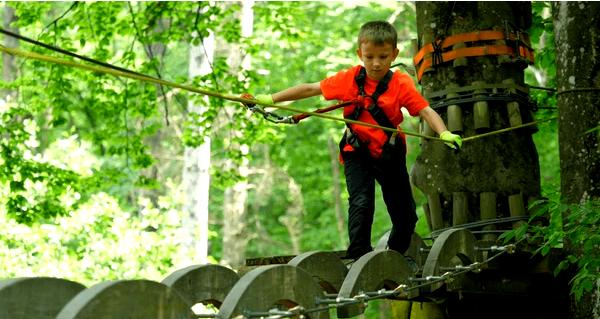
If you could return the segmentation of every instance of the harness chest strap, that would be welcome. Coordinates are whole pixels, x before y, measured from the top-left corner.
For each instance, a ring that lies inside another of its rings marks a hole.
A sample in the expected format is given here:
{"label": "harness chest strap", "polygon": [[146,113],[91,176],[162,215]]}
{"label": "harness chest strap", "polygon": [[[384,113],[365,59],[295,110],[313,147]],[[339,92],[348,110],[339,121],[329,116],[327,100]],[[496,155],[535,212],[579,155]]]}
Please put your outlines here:
{"label": "harness chest strap", "polygon": [[[366,80],[366,71],[364,67],[361,67],[358,74],[355,78],[355,81],[358,87],[359,95],[364,98],[369,97],[371,98],[372,102],[366,109],[377,123],[380,126],[391,128],[394,128],[394,126],[377,102],[380,96],[387,91],[389,82],[393,76],[393,73],[390,69],[383,78],[379,82],[374,92],[371,96],[367,96],[364,88]],[[359,105],[356,105],[353,113],[346,118],[357,120],[363,108]],[[385,132],[389,139],[393,132],[386,131]]]}

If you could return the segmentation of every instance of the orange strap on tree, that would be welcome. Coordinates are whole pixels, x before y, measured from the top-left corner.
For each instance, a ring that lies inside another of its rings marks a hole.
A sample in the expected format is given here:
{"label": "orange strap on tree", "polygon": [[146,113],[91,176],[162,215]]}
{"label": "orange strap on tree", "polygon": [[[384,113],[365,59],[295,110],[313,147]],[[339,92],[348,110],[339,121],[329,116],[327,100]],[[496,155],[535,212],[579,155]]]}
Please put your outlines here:
{"label": "orange strap on tree", "polygon": [[[431,67],[441,63],[448,62],[458,58],[492,55],[507,55],[524,58],[530,63],[534,63],[534,54],[527,34],[520,32],[507,32],[491,30],[487,30],[453,35],[442,40],[437,40],[422,47],[420,51],[413,57],[413,63],[417,69],[417,78],[420,81],[424,71]],[[486,41],[500,41],[502,40],[514,42],[514,45],[488,45],[464,47],[444,52],[446,49],[450,48],[459,43],[472,43]]]}

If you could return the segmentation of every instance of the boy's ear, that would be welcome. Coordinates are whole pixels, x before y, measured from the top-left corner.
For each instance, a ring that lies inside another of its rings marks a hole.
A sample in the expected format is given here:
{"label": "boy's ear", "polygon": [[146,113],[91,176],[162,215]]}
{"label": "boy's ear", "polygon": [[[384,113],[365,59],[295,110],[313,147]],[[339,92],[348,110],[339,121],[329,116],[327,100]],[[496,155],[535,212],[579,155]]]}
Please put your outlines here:
{"label": "boy's ear", "polygon": [[398,48],[394,48],[393,57],[392,61],[394,61],[397,57],[399,53],[399,49]]}
{"label": "boy's ear", "polygon": [[362,52],[360,48],[360,46],[356,51],[357,55],[362,62]]}

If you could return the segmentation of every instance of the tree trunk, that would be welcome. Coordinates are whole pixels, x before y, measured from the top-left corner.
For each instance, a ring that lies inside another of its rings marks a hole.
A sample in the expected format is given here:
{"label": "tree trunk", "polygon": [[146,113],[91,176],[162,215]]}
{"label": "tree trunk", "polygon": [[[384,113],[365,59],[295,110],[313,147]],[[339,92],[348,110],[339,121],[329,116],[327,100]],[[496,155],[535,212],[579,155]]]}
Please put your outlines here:
{"label": "tree trunk", "polygon": [[[243,155],[242,163],[237,168],[238,174],[242,179],[233,186],[226,189],[224,196],[223,219],[223,253],[221,262],[236,268],[244,264],[248,236],[247,231],[247,215],[246,202],[248,195],[249,185],[247,179],[249,170],[247,154],[249,149],[248,145],[232,145],[231,147],[239,149]],[[251,37],[253,29],[253,1],[242,1],[241,28],[241,37]],[[242,66],[245,68],[250,68],[250,56],[246,55],[245,60],[241,60],[239,47],[232,45],[229,50],[229,64],[231,70],[235,70]],[[225,165],[226,169],[231,168],[235,165],[230,159],[229,163]],[[238,129],[231,134],[242,134]]]}
{"label": "tree trunk", "polygon": [[337,226],[339,238],[339,242],[338,249],[344,249],[347,245],[347,237],[346,232],[344,215],[342,211],[341,191],[340,182],[340,166],[338,158],[339,151],[337,143],[331,138],[328,138],[328,147],[332,172],[333,193],[335,214],[337,222]]}
{"label": "tree trunk", "polygon": [[[454,152],[438,141],[423,140],[421,150],[411,174],[415,185],[427,195],[429,216],[434,231],[481,220],[514,217],[527,221],[527,202],[540,196],[540,177],[538,155],[532,137],[536,129],[522,128],[511,131],[466,141],[460,151]],[[449,61],[442,61],[423,74],[421,81],[425,96],[441,115],[449,129],[465,137],[512,127],[534,121],[524,78],[526,59],[511,55],[492,55],[488,49],[495,45],[513,48],[515,43],[504,36],[492,43],[480,41],[454,45],[450,50],[458,52],[465,47],[485,47],[483,56],[464,57]],[[455,294],[447,292],[446,310],[449,318],[463,318],[478,317],[482,311],[494,310],[485,317],[500,318],[515,316],[515,309],[524,308],[517,315],[521,318],[561,317],[565,310],[560,303],[562,286],[552,282],[552,291],[534,286],[524,296],[512,282],[527,285],[539,281],[547,282],[553,279],[549,275],[533,273],[521,262],[506,258],[498,271],[497,287],[507,286],[507,291],[489,285],[476,290],[482,294]],[[418,36],[420,47],[454,35],[490,30],[516,32],[528,30],[531,23],[531,4],[527,2],[416,2]],[[494,233],[474,234],[479,239],[495,239]],[[496,307],[500,303],[510,303],[511,307]],[[510,228],[512,224],[506,222],[500,229]],[[433,135],[425,129],[422,133]],[[513,266],[518,275],[511,272]]]}
{"label": "tree trunk", "polygon": [[[559,142],[562,203],[576,204],[591,200],[600,200],[600,131],[585,132],[600,125],[600,39],[598,35],[600,31],[600,2],[552,2],[556,52],[557,82],[558,95],[557,102],[559,113]],[[578,304],[575,300],[571,301],[571,318],[600,318],[600,286],[596,283],[595,294],[585,295]],[[573,252],[574,248],[568,242],[565,249]]]}
{"label": "tree trunk", "polygon": [[[2,53],[3,69],[2,79],[6,82],[11,82],[15,80],[17,76],[17,68],[15,64],[15,57],[4,52]],[[16,27],[12,27],[11,24],[17,20],[14,9],[8,3],[4,3],[4,13],[3,28],[14,33],[20,33]],[[3,89],[1,93],[0,99],[4,99],[5,101],[14,100],[16,94],[14,90]],[[18,48],[18,39],[5,35],[4,42],[4,46],[11,48]]]}
{"label": "tree trunk", "polygon": [[300,187],[291,176],[288,176],[288,189],[291,203],[286,210],[286,214],[280,218],[281,223],[285,225],[290,236],[290,240],[292,244],[292,254],[296,255],[300,254],[301,249],[300,242],[302,231],[302,226],[304,209],[304,205],[301,188]]}
{"label": "tree trunk", "polygon": [[[600,198],[600,140],[598,131],[588,134],[584,132],[600,125],[600,39],[597,34],[600,30],[600,18],[594,14],[600,14],[600,3],[590,2],[553,2],[553,11],[556,51],[558,96],[557,101],[560,117],[559,122],[559,136],[561,179],[561,194],[566,203],[579,203],[594,198]],[[596,88],[593,92],[586,88]]]}
{"label": "tree trunk", "polygon": [[[184,151],[183,183],[187,200],[187,204],[185,208],[187,215],[184,226],[186,230],[187,236],[186,245],[192,247],[196,254],[197,262],[202,264],[207,262],[208,250],[208,204],[210,179],[209,170],[211,159],[211,141],[207,134],[200,133],[201,136],[206,135],[203,144],[197,147],[186,147]],[[190,49],[189,74],[190,78],[206,74],[211,72],[210,61],[213,61],[214,43],[214,37],[212,34],[203,40],[204,47],[191,45]],[[195,104],[192,99],[188,103],[188,109],[190,113],[203,114],[205,106]],[[204,98],[207,104],[208,99]]]}
{"label": "tree trunk", "polygon": [[[465,142],[462,149],[455,153],[442,143],[423,139],[421,150],[411,174],[415,185],[427,195],[430,207],[440,207],[435,212],[442,220],[435,228],[442,228],[480,220],[480,198],[482,193],[495,195],[497,217],[510,217],[509,197],[522,197],[526,203],[527,199],[536,198],[540,193],[540,182],[538,156],[531,134],[532,129],[522,129]],[[420,46],[448,36],[480,30],[504,30],[506,21],[520,30],[526,30],[530,27],[531,11],[530,3],[516,2],[416,2],[417,22]],[[489,56],[459,59],[435,67],[421,77],[424,94],[432,103],[432,95],[439,94],[444,90],[479,85],[501,85],[509,81],[523,86],[523,70],[526,65],[504,56]],[[466,137],[510,127],[506,101],[484,101],[486,112],[477,112],[474,103],[463,103],[457,107],[462,115],[462,121],[456,121],[463,128],[454,128],[448,121],[447,107],[436,108],[450,129]],[[532,121],[531,111],[527,105],[519,105],[523,123]],[[484,117],[483,125],[478,121],[483,113]]]}

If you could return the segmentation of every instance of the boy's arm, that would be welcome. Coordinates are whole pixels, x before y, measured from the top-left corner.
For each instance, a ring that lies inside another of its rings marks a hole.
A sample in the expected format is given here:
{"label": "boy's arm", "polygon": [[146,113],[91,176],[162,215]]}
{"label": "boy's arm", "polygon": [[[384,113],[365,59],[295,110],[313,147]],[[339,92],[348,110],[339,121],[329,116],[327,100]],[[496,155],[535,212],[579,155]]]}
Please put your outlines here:
{"label": "boy's arm", "polygon": [[305,83],[297,85],[276,93],[272,94],[272,98],[274,103],[286,101],[292,101],[310,97],[315,96],[323,94],[320,87],[320,82],[316,82],[314,83]]}
{"label": "boy's arm", "polygon": [[432,130],[438,134],[440,134],[443,132],[447,130],[447,129],[443,121],[437,112],[431,108],[432,107],[427,106],[419,112],[419,114],[427,123]]}
{"label": "boy's arm", "polygon": [[448,131],[443,121],[437,112],[431,108],[432,107],[427,106],[419,112],[419,115],[425,120],[432,130],[439,134],[440,138],[450,143],[446,143],[449,147],[456,148],[455,144],[460,148],[462,145],[462,138],[458,135],[452,133]]}

